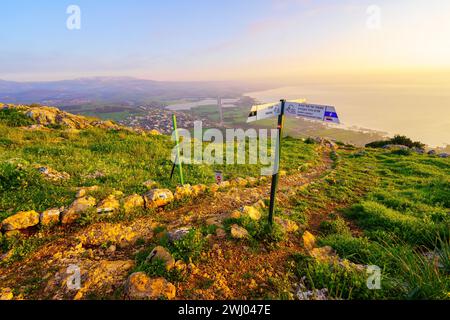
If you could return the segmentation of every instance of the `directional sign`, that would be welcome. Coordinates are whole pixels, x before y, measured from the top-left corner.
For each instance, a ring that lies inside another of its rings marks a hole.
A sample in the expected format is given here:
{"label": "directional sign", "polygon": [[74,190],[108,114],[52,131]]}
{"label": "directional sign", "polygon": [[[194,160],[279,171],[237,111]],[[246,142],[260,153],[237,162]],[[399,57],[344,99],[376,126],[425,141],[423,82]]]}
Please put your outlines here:
{"label": "directional sign", "polygon": [[303,103],[287,101],[285,108],[285,113],[287,116],[302,117],[333,123],[340,124],[339,118],[334,107],[330,106]]}
{"label": "directional sign", "polygon": [[248,117],[247,123],[251,122],[265,119],[275,117],[279,115],[281,111],[281,103],[270,103],[268,104],[256,105],[252,107],[251,111]]}
{"label": "directional sign", "polygon": [[[332,106],[313,104],[307,104],[303,98],[299,100],[286,101],[285,108],[285,113],[287,116],[298,117],[302,117],[326,122],[339,124],[340,122],[335,108]],[[253,106],[248,117],[247,123],[270,118],[279,116],[281,109],[281,103],[269,103],[267,104],[257,105]]]}

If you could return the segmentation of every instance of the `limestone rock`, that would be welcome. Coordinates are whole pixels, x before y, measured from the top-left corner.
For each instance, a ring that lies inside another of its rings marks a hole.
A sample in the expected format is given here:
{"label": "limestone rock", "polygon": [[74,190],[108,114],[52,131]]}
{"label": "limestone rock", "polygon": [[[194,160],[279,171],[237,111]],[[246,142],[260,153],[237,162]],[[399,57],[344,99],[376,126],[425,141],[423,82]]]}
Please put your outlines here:
{"label": "limestone rock", "polygon": [[221,187],[217,184],[212,184],[209,186],[209,190],[212,194],[213,193],[217,192],[220,188]]}
{"label": "limestone rock", "polygon": [[261,219],[261,212],[256,208],[252,206],[244,206],[242,212],[244,216],[248,216],[251,219],[257,221]]}
{"label": "limestone rock", "polygon": [[231,185],[232,184],[228,181],[222,181],[219,185],[219,190],[223,190],[229,188]]}
{"label": "limestone rock", "polygon": [[83,187],[78,189],[76,196],[76,198],[81,198],[86,196],[88,192],[94,192],[99,190],[100,189],[99,186],[93,186],[89,187]]}
{"label": "limestone rock", "polygon": [[97,212],[100,213],[110,213],[116,211],[118,208],[119,210],[120,205],[119,201],[116,199],[115,195],[109,195],[109,196],[100,202],[97,206]]}
{"label": "limestone rock", "polygon": [[50,209],[45,211],[41,213],[40,218],[40,224],[44,226],[54,225],[55,224],[59,223],[60,217],[60,209],[56,208],[52,209]]}
{"label": "limestone rock", "polygon": [[150,131],[149,134],[155,136],[155,135],[158,136],[162,134],[158,131],[158,130],[154,129]]}
{"label": "limestone rock", "polygon": [[216,231],[216,236],[220,239],[222,239],[226,237],[226,233],[224,229],[220,228],[217,228]]}
{"label": "limestone rock", "polygon": [[143,272],[132,273],[128,279],[125,286],[125,293],[128,299],[136,300],[140,300],[165,298],[170,300],[175,298],[176,294],[176,289],[174,285],[163,278],[157,278],[153,279],[149,277]]}
{"label": "limestone rock", "polygon": [[316,245],[316,240],[315,236],[310,233],[311,232],[305,231],[302,237],[303,239],[304,247],[308,250],[312,250]]}
{"label": "limestone rock", "polygon": [[86,212],[88,209],[93,208],[96,204],[96,199],[92,197],[86,196],[88,197],[83,197],[75,200],[62,214],[61,220],[62,224],[68,224],[73,223],[78,219],[80,218],[82,213]]}
{"label": "limestone rock", "polygon": [[233,181],[234,186],[235,185],[241,187],[246,187],[248,183],[249,182],[245,179],[239,177],[237,178]]}
{"label": "limestone rock", "polygon": [[175,264],[175,260],[167,249],[161,246],[158,246],[153,249],[149,255],[146,260],[148,262],[153,262],[159,260],[163,261],[165,265],[167,270],[169,270],[173,268]]}
{"label": "limestone rock", "polygon": [[129,213],[137,209],[140,209],[144,207],[144,198],[136,193],[125,198],[123,206],[126,213]]}
{"label": "limestone rock", "polygon": [[99,223],[91,226],[82,232],[78,237],[83,245],[94,246],[100,246],[106,244],[119,244],[124,246],[135,243],[139,236],[131,227],[128,227],[121,224],[114,223]]}
{"label": "limestone rock", "polygon": [[172,231],[168,232],[168,237],[169,241],[173,242],[181,240],[184,237],[191,231],[191,228],[187,227],[185,227]]}
{"label": "limestone rock", "polygon": [[47,179],[52,181],[65,180],[70,179],[70,175],[68,173],[64,172],[59,172],[49,167],[43,166],[39,167],[37,167],[37,170]]}
{"label": "limestone rock", "polygon": [[148,209],[161,207],[166,205],[172,202],[174,199],[173,193],[170,190],[166,189],[154,189],[144,194],[145,205]]}
{"label": "limestone rock", "polygon": [[200,185],[196,185],[192,186],[192,192],[194,196],[197,196],[202,194],[207,191],[207,186],[203,184],[198,184]]}
{"label": "limestone rock", "polygon": [[3,230],[6,231],[19,230],[28,228],[39,224],[39,219],[40,215],[36,211],[32,210],[30,211],[23,211],[16,214],[7,218],[2,222]]}
{"label": "limestone rock", "polygon": [[287,233],[291,233],[296,232],[299,228],[299,227],[295,222],[288,219],[284,219],[279,217],[275,217],[275,222],[281,226],[283,230]]}
{"label": "limestone rock", "polygon": [[236,210],[234,211],[230,214],[230,218],[233,219],[237,219],[241,218],[242,215],[240,211]]}
{"label": "limestone rock", "polygon": [[231,236],[236,239],[244,239],[249,237],[249,235],[248,231],[244,228],[236,224],[235,224],[231,226]]}
{"label": "limestone rock", "polygon": [[12,300],[14,297],[14,295],[11,289],[9,288],[1,288],[0,291],[0,300],[3,301],[8,300]]}
{"label": "limestone rock", "polygon": [[193,192],[192,187],[190,184],[186,184],[186,185],[176,187],[175,195],[174,196],[176,200],[180,200],[192,196]]}

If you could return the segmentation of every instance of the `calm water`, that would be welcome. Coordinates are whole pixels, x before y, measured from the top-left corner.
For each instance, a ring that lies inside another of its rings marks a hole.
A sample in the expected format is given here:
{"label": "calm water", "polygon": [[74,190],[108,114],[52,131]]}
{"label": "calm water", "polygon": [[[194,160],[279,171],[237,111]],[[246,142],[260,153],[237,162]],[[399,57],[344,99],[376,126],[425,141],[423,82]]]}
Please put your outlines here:
{"label": "calm water", "polygon": [[290,99],[306,98],[309,103],[328,104],[336,106],[343,126],[348,127],[352,126],[383,131],[391,134],[403,134],[432,146],[438,146],[450,144],[450,86],[424,85],[375,85],[371,86],[355,85],[320,85],[315,86],[306,86],[286,87],[258,92],[252,92],[245,94],[262,102],[271,102],[280,100],[281,98]]}

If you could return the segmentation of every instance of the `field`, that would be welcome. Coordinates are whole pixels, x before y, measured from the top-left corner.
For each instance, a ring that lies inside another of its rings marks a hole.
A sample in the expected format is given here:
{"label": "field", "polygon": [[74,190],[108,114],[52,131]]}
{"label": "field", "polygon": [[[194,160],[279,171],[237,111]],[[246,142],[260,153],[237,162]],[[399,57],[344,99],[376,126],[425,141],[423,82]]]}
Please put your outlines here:
{"label": "field", "polygon": [[[142,209],[126,214],[122,208],[108,216],[87,210],[74,225],[46,227],[39,226],[11,235],[0,235],[0,266],[1,289],[9,288],[18,299],[121,299],[128,296],[126,281],[132,273],[142,272],[152,279],[162,277],[176,287],[176,296],[167,294],[166,298],[187,299],[334,299],[450,299],[450,160],[401,150],[366,149],[343,145],[335,150],[325,143],[286,137],[283,141],[282,164],[283,173],[277,198],[276,223],[273,229],[267,225],[267,207],[270,183],[259,179],[261,165],[185,165],[185,180],[192,185],[214,185],[214,170],[221,169],[226,180],[238,182],[225,189],[181,198],[162,208]],[[172,142],[168,136],[144,135],[124,130],[109,130],[94,128],[80,130],[56,127],[25,129],[34,122],[19,113],[0,111],[0,221],[21,211],[30,210],[42,211],[69,205],[75,200],[78,187],[99,186],[89,195],[101,200],[119,190],[126,196],[148,192],[143,182],[151,179],[161,188],[176,189],[178,176],[170,180]],[[80,265],[83,275],[83,287],[77,291],[65,290],[59,282],[68,263]],[[148,262],[147,255],[158,245],[165,247],[177,262],[176,267],[168,271],[163,260]],[[43,166],[68,174],[67,178],[56,181],[47,179],[36,169]],[[380,273],[380,287],[368,288],[368,267]],[[254,206],[259,203],[260,220],[245,214],[245,206]],[[182,227],[190,228],[186,236],[173,241],[169,236]],[[236,225],[246,230],[247,236],[235,238]],[[125,245],[116,241],[117,232],[129,242]],[[306,236],[309,232],[315,237],[313,241]],[[234,178],[246,178],[243,184]],[[250,176],[257,179],[252,185]]]}

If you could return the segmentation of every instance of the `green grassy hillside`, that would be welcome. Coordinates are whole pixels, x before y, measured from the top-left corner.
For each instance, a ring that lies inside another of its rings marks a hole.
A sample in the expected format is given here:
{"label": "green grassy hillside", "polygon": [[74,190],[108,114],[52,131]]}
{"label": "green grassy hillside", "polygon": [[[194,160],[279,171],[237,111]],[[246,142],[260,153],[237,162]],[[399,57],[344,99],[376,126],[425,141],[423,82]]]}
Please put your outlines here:
{"label": "green grassy hillside", "polygon": [[[310,294],[315,299],[320,291],[329,299],[450,299],[450,159],[398,150],[345,147],[337,150],[310,140],[284,138],[281,167],[288,173],[281,181],[276,215],[280,218],[273,229],[266,228],[267,209],[260,209],[261,220],[243,216],[242,209],[258,199],[268,200],[269,183],[259,181],[257,185],[235,186],[228,190],[209,192],[196,198],[178,200],[161,210],[150,209],[126,215],[121,208],[117,213],[100,218],[88,210],[74,226],[37,227],[27,232],[0,235],[0,256],[8,254],[8,258],[0,262],[0,275],[16,294],[24,298],[41,298],[49,284],[41,278],[58,270],[46,270],[44,255],[56,261],[63,251],[79,248],[72,232],[83,232],[106,222],[121,228],[141,223],[149,230],[156,220],[159,224],[152,232],[161,236],[145,238],[143,233],[130,249],[108,250],[113,241],[98,240],[102,245],[87,253],[83,250],[78,257],[80,263],[98,261],[88,254],[101,255],[103,263],[120,259],[135,261],[132,271],[142,271],[151,277],[163,276],[177,286],[177,297],[205,299],[258,298],[290,299]],[[176,189],[178,176],[169,179],[172,164],[169,159],[173,143],[168,136],[137,132],[109,124],[107,128],[91,126],[81,129],[52,124],[42,126],[25,114],[26,109],[0,110],[0,221],[21,211],[34,210],[38,212],[72,204],[80,187],[99,186],[91,195],[99,201],[117,190],[126,195],[146,193],[143,181],[154,180],[161,188]],[[261,165],[185,165],[185,181],[193,185],[214,183],[214,170],[221,169],[227,180],[252,177],[259,178]],[[158,263],[152,264],[145,259],[155,245],[164,245],[181,264],[186,262],[189,271],[168,271]],[[367,287],[367,266],[376,266],[381,271],[381,288],[373,291]],[[173,242],[168,241],[167,232],[185,223],[192,228],[187,237]],[[122,296],[122,277],[113,285],[120,288],[114,293],[96,288],[89,293],[98,298],[116,298]],[[38,170],[47,167],[62,175],[62,179],[49,179]],[[233,233],[237,225],[249,232],[243,239],[237,239]],[[311,249],[305,239],[306,231],[314,233],[316,240]],[[226,214],[219,224],[205,222],[213,216],[218,219]],[[19,266],[23,271],[19,282],[14,272]],[[57,243],[62,247],[45,249],[45,244]],[[219,237],[218,228],[226,235]],[[202,269],[195,273],[193,267]]]}

